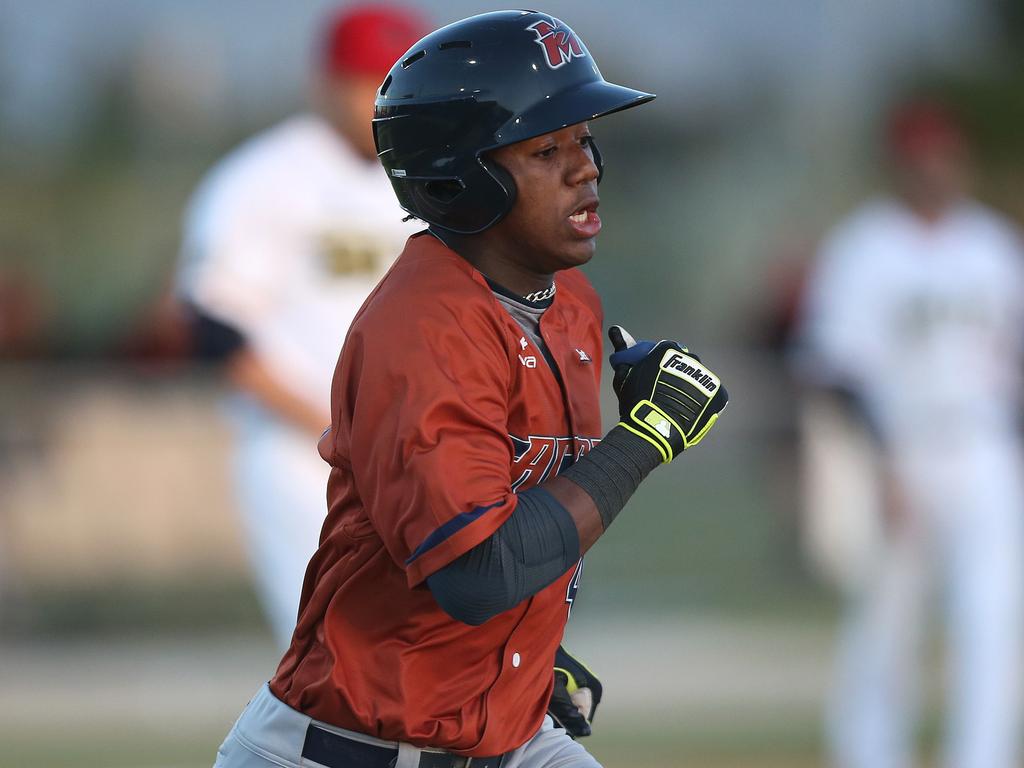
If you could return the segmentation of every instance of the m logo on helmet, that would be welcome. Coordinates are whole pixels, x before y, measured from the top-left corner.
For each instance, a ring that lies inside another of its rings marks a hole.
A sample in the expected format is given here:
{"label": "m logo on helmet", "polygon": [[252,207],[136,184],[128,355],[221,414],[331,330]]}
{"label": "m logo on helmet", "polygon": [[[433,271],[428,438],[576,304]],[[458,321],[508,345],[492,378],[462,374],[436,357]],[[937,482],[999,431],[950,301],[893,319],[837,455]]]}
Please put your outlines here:
{"label": "m logo on helmet", "polygon": [[548,20],[542,20],[526,28],[537,35],[537,43],[544,49],[547,63],[550,68],[557,69],[570,61],[574,57],[585,57],[586,53],[576,34],[559,20],[552,17]]}

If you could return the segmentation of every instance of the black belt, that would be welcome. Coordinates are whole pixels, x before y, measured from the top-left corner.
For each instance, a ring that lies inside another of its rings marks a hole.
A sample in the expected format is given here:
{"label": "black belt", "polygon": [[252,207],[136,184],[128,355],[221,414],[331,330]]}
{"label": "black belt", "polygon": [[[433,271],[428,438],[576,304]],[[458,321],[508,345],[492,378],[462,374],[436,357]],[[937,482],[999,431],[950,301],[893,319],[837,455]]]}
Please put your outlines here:
{"label": "black belt", "polygon": [[[396,748],[378,746],[355,740],[310,724],[307,729],[302,752],[302,756],[330,768],[390,768],[395,765],[399,753]],[[490,757],[466,757],[447,752],[435,752],[421,751],[418,768],[501,768],[505,755]]]}

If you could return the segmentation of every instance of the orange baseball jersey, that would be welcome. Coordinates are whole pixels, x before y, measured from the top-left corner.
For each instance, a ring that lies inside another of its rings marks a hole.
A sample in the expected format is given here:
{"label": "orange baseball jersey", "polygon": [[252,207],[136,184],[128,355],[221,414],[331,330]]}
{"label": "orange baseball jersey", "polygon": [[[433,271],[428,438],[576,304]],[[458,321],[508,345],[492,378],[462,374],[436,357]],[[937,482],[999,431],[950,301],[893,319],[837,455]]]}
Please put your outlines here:
{"label": "orange baseball jersey", "polygon": [[318,550],[307,569],[298,622],[291,645],[270,685],[280,700],[318,720],[382,738],[480,756],[499,754],[524,744],[542,724],[553,684],[553,661],[577,587],[582,561],[543,591],[476,627],[456,621],[439,608],[424,579],[490,536],[514,511],[517,493],[546,480],[591,448],[600,434],[599,394],[602,314],[597,294],[577,269],[557,273],[555,299],[540,321],[541,332],[560,375],[556,376],[542,354],[496,299],[481,273],[431,235],[423,232],[410,238],[402,255],[361,309],[350,330],[335,373],[332,392],[332,427],[320,441],[320,453],[332,467],[327,493],[329,509]]}

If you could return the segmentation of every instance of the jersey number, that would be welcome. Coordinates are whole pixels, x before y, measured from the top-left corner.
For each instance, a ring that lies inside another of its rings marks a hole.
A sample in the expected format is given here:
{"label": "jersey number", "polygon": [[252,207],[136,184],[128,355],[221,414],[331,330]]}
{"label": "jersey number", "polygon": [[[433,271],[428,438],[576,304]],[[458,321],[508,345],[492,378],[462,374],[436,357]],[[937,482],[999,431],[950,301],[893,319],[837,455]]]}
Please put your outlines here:
{"label": "jersey number", "polygon": [[580,579],[583,571],[584,561],[581,556],[567,587],[565,602],[568,604],[567,617],[571,616],[571,612],[576,595],[578,591]]}

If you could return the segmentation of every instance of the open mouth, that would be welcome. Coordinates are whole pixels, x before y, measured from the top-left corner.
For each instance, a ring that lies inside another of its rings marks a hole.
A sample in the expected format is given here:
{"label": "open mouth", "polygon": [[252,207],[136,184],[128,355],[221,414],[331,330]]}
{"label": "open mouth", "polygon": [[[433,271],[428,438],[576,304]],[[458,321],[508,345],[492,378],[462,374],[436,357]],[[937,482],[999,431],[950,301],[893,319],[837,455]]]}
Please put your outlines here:
{"label": "open mouth", "polygon": [[593,200],[587,202],[567,217],[574,231],[580,236],[589,238],[595,236],[601,228],[601,221],[596,211],[598,206],[598,200]]}
{"label": "open mouth", "polygon": [[589,214],[596,213],[599,203],[597,200],[589,200],[583,204],[574,212],[568,218],[574,223],[581,224],[587,221]]}

